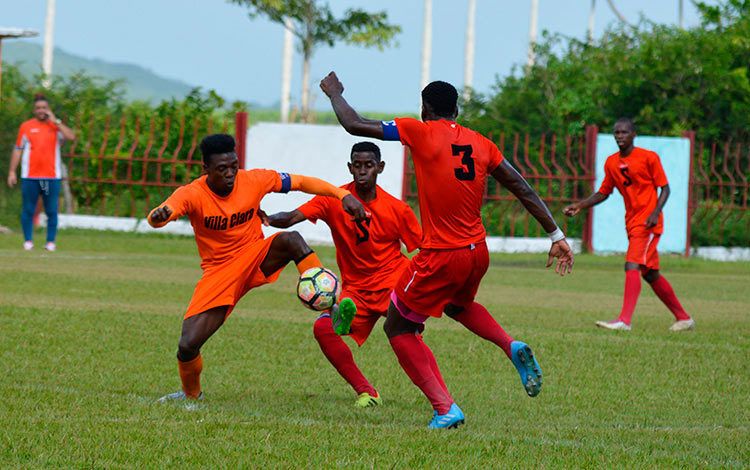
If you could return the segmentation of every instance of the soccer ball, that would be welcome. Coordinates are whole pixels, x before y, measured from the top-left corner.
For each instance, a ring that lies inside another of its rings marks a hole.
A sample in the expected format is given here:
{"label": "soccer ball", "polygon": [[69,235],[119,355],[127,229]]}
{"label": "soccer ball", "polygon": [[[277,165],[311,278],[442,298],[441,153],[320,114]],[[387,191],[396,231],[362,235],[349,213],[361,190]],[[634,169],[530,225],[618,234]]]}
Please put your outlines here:
{"label": "soccer ball", "polygon": [[341,291],[341,284],[335,274],[331,271],[321,267],[315,267],[307,270],[300,276],[297,287],[297,295],[304,306],[312,310],[319,311],[324,311],[330,309],[336,303]]}

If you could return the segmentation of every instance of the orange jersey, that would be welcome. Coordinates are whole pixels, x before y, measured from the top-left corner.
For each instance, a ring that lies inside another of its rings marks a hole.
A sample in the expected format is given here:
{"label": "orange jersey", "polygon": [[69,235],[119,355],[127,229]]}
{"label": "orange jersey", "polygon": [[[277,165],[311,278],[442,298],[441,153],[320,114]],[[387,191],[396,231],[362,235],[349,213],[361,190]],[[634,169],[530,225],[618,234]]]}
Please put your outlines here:
{"label": "orange jersey", "polygon": [[16,142],[16,149],[21,150],[21,177],[39,179],[62,179],[62,164],[60,147],[63,140],[63,136],[57,125],[48,120],[42,121],[31,119],[24,122],[20,127]]}
{"label": "orange jersey", "polygon": [[423,248],[447,249],[463,247],[473,243],[478,243],[485,239],[486,233],[482,222],[481,213],[487,177],[503,160],[503,156],[493,142],[474,131],[449,120],[441,120],[424,122],[410,118],[396,118],[395,124],[401,142],[410,148],[416,174],[421,221],[424,232]]}
{"label": "orange jersey", "polygon": [[358,198],[353,182],[341,187],[348,190],[363,204],[370,216],[363,221],[355,222],[349,214],[344,211],[341,202],[334,198],[317,196],[297,209],[311,222],[322,220],[330,227],[336,249],[336,256],[345,289],[361,289],[371,291],[393,287],[402,269],[408,264],[408,260],[401,252],[401,241],[410,252],[419,247],[422,239],[422,232],[415,215],[408,205],[377,186],[375,199],[369,202],[365,202]]}
{"label": "orange jersey", "polygon": [[[626,229],[629,233],[636,229],[645,225],[647,219],[656,207],[658,198],[657,187],[667,186],[668,182],[658,155],[653,152],[636,146],[628,157],[621,157],[619,152],[609,156],[605,163],[605,177],[598,192],[607,195],[611,194],[615,186],[624,199]],[[658,223],[653,229],[654,233],[659,234],[663,233],[663,211],[659,216]]]}
{"label": "orange jersey", "polygon": [[270,170],[238,170],[232,192],[227,197],[222,197],[211,191],[206,182],[206,176],[201,177],[188,184],[177,189],[162,205],[168,206],[172,211],[169,221],[187,215],[194,230],[196,243],[202,262],[200,266],[204,269],[230,261],[246,247],[264,238],[261,228],[261,222],[257,215],[261,200],[267,193],[280,191],[282,187],[282,178],[280,173]]}

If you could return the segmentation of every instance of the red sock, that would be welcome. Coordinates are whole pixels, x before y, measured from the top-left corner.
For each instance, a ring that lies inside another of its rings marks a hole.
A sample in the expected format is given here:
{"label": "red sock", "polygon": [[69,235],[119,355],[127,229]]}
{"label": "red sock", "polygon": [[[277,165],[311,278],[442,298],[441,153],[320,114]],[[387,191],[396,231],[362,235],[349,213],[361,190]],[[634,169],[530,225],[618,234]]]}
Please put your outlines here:
{"label": "red sock", "polygon": [[673,314],[677,321],[690,319],[690,317],[684,309],[676,296],[672,287],[668,281],[664,277],[660,275],[657,280],[651,283],[652,289],[659,298],[668,308]]}
{"label": "red sock", "polygon": [[457,321],[478,336],[495,344],[503,350],[510,359],[511,355],[511,344],[514,339],[504,331],[484,306],[478,303],[474,302],[459,314],[453,317]]}
{"label": "red sock", "polygon": [[322,352],[343,378],[350,384],[357,394],[366,393],[375,396],[377,392],[367,380],[359,369],[354,360],[351,350],[340,336],[336,334],[333,328],[331,319],[328,315],[317,319],[313,327],[314,336],[318,343]]}
{"label": "red sock", "polygon": [[430,360],[421,340],[417,335],[408,333],[391,337],[389,341],[402,367],[415,385],[422,390],[438,414],[446,414],[449,410],[453,400],[443,387],[431,368]]}
{"label": "red sock", "polygon": [[186,396],[193,399],[198,398],[201,392],[200,377],[203,366],[202,356],[200,354],[192,360],[186,362],[178,361],[178,368],[182,383],[183,390]]}
{"label": "red sock", "polygon": [[446,394],[450,395],[447,387],[445,383],[436,360],[432,351],[423,340],[422,336],[418,335],[419,340],[422,344],[424,351],[427,356],[429,361],[430,367]]}
{"label": "red sock", "polygon": [[627,270],[625,273],[625,283],[623,304],[619,319],[621,321],[628,325],[631,325],[632,316],[639,296],[641,291],[641,281],[640,272],[637,270]]}

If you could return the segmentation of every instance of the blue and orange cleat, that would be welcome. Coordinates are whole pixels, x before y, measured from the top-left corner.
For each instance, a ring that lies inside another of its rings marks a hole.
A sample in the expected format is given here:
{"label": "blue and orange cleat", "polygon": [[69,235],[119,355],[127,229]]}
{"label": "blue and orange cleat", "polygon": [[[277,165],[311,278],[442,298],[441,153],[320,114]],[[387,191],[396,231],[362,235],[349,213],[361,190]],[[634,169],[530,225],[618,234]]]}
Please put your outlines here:
{"label": "blue and orange cleat", "polygon": [[511,359],[519,374],[523,385],[527,394],[531,397],[535,397],[540,393],[543,381],[541,369],[531,349],[526,343],[519,341],[513,341],[511,344]]}
{"label": "blue and orange cleat", "polygon": [[433,418],[428,425],[428,429],[447,429],[456,428],[465,423],[465,418],[462,411],[454,401],[447,413],[443,415],[439,415],[436,411],[433,414]]}
{"label": "blue and orange cleat", "polygon": [[350,333],[351,324],[356,314],[357,308],[353,300],[349,298],[343,298],[340,302],[331,309],[331,317],[334,330],[337,335],[346,335]]}

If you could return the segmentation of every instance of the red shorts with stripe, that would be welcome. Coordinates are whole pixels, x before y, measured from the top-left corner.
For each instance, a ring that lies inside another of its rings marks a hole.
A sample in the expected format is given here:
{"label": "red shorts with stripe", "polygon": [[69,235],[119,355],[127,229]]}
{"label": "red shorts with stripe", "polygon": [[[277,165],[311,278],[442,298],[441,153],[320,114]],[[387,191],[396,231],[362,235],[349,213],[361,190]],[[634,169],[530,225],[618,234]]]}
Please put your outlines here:
{"label": "red shorts with stripe", "polygon": [[360,346],[366,341],[378,320],[382,317],[385,318],[389,307],[391,287],[374,291],[370,291],[359,289],[351,289],[344,288],[341,295],[341,299],[347,297],[352,299],[358,308],[355,317],[352,322],[349,336]]}
{"label": "red shorts with stripe", "polygon": [[245,247],[237,253],[228,261],[219,265],[207,267],[195,288],[192,299],[184,316],[185,319],[219,306],[229,306],[226,314],[227,318],[236,304],[248,291],[255,287],[274,282],[278,279],[281,269],[267,277],[261,270],[260,266],[269,251],[271,243],[277,234],[275,234]]}
{"label": "red shorts with stripe", "polygon": [[650,269],[659,270],[659,255],[657,250],[657,246],[661,235],[646,229],[642,230],[635,230],[628,234],[629,245],[626,255],[626,261],[644,266]]}
{"label": "red shorts with stripe", "polygon": [[399,279],[394,290],[399,301],[415,313],[427,316],[440,317],[446,305],[451,304],[464,307],[469,306],[474,300],[481,281],[489,266],[489,255],[486,243],[482,242],[457,249],[423,249],[414,257]]}

